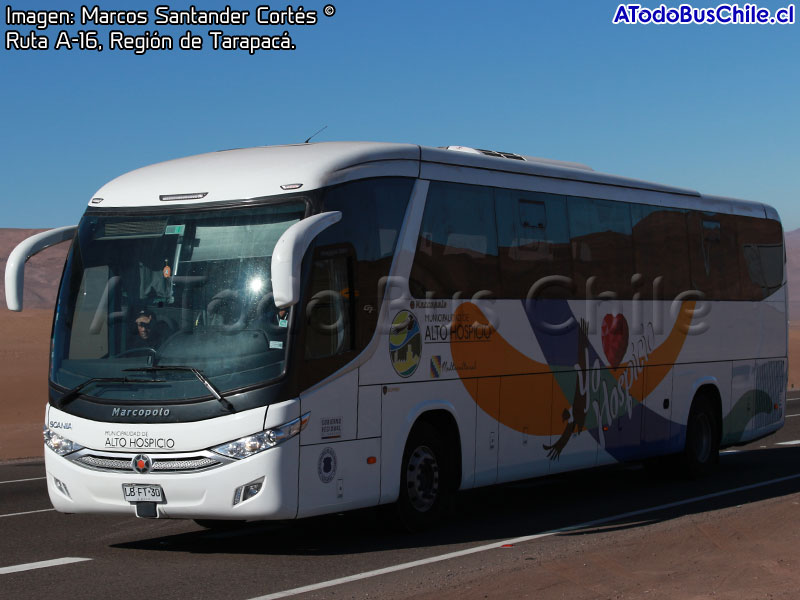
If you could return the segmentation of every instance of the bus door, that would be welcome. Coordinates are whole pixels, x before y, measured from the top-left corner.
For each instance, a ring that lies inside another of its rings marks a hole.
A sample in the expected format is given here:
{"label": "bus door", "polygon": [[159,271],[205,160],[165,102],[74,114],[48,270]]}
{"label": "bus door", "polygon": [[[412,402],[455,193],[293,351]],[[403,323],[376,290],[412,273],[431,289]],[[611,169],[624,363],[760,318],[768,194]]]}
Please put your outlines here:
{"label": "bus door", "polygon": [[336,510],[344,510],[378,503],[380,475],[377,468],[367,469],[367,459],[372,456],[376,464],[380,449],[378,438],[358,439],[359,370],[347,367],[357,353],[354,342],[353,272],[352,250],[342,244],[317,248],[312,262],[307,305],[302,309],[303,347],[298,352],[302,380],[310,383],[324,379],[324,383],[311,384],[310,390],[300,393],[302,412],[310,412],[309,423],[300,436],[299,517],[308,516]]}

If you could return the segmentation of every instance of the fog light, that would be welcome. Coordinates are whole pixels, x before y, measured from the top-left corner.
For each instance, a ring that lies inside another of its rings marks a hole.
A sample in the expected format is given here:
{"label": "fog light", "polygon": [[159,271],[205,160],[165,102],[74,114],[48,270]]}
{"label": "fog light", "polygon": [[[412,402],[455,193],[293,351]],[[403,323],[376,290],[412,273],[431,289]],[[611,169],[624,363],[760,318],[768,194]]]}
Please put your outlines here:
{"label": "fog light", "polygon": [[66,497],[71,499],[67,486],[57,478],[53,477],[54,484],[58,491],[62,493]]}
{"label": "fog light", "polygon": [[233,502],[234,506],[238,504],[254,497],[261,491],[265,477],[263,477],[237,488],[234,495]]}

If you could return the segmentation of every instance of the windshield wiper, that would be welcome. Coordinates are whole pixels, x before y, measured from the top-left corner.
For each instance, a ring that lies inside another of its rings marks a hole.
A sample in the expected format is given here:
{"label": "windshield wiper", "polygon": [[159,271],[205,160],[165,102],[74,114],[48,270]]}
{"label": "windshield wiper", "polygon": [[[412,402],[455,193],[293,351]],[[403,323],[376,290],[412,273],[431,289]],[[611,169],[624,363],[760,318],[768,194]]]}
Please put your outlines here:
{"label": "windshield wiper", "polygon": [[207,388],[220,404],[230,412],[234,412],[234,407],[223,395],[221,391],[199,370],[193,367],[178,365],[160,365],[125,369],[123,370],[127,372],[132,372],[171,371],[183,371],[190,372]]}
{"label": "windshield wiper", "polygon": [[91,378],[69,390],[58,400],[57,408],[61,408],[65,405],[78,397],[83,389],[91,384],[100,383],[162,383],[167,381],[162,379],[139,379],[124,377],[110,377],[106,378]]}

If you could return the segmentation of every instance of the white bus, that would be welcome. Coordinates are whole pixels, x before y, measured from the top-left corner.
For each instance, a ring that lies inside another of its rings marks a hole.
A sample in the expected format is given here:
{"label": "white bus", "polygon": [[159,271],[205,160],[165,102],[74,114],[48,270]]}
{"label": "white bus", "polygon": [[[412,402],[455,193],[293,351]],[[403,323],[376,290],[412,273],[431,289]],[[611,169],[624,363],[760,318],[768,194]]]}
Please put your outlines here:
{"label": "white bus", "polygon": [[775,431],[784,424],[787,371],[787,301],[782,226],[773,207],[594,172],[583,165],[463,147],[432,148],[401,144],[341,142],[231,150],[164,162],[122,175],[96,192],[78,226],[49,231],[23,242],[9,258],[5,279],[9,309],[21,310],[24,260],[45,246],[71,239],[55,312],[44,435],[48,490],[55,509],[68,513],[120,513],[146,518],[189,518],[208,525],[227,520],[291,519],[395,502],[406,525],[419,528],[434,522],[454,491],[595,466],[674,455],[696,474],[715,464],[721,447],[742,444]]}

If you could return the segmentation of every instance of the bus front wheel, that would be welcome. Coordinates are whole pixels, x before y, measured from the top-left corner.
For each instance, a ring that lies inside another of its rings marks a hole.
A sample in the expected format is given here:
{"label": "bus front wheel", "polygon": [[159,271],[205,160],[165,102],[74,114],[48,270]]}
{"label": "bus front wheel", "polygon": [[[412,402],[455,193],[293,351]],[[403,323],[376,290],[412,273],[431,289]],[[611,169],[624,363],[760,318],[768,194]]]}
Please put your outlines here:
{"label": "bus front wheel", "polygon": [[413,532],[422,531],[431,527],[438,521],[451,496],[448,466],[446,460],[446,451],[435,428],[427,422],[416,424],[410,434],[404,451],[401,469],[400,491],[397,508],[402,526],[407,530]]}

